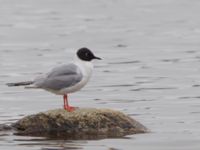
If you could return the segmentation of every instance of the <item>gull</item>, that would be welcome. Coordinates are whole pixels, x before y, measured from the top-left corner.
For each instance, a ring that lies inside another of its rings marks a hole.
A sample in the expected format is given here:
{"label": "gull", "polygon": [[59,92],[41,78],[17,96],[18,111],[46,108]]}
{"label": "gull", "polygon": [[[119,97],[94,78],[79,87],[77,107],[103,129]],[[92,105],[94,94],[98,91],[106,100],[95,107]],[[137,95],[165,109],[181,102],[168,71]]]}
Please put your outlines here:
{"label": "gull", "polygon": [[23,86],[26,88],[36,88],[43,89],[58,95],[63,95],[64,105],[64,109],[70,112],[74,111],[75,107],[69,105],[68,100],[68,94],[71,93],[78,91],[85,86],[88,82],[91,76],[93,69],[93,65],[91,61],[95,59],[97,59],[101,60],[101,58],[95,56],[92,51],[87,48],[83,47],[78,50],[72,63],[59,66],[54,68],[49,72],[41,76],[36,77],[34,80],[30,81],[13,83],[7,83],[8,86]]}

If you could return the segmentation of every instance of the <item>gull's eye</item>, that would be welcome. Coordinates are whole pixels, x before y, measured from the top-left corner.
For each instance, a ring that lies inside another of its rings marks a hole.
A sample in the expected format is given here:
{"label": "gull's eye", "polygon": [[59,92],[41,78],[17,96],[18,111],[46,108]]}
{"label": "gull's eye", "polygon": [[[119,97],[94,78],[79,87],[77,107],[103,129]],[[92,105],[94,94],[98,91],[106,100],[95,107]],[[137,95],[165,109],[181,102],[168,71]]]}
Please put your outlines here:
{"label": "gull's eye", "polygon": [[91,53],[86,52],[85,55],[88,59],[89,58],[91,57]]}

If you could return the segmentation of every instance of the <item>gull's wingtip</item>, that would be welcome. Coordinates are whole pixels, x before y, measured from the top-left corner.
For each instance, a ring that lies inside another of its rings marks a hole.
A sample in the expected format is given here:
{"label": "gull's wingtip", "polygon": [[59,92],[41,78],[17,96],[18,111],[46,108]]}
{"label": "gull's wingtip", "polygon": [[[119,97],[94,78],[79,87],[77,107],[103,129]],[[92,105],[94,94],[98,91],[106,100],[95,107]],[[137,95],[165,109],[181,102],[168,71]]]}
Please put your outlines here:
{"label": "gull's wingtip", "polygon": [[6,83],[6,84],[8,87],[15,86],[15,83]]}
{"label": "gull's wingtip", "polygon": [[7,83],[6,85],[10,87],[15,86],[22,86],[29,85],[33,84],[33,81],[24,81],[26,82],[22,82],[12,83]]}

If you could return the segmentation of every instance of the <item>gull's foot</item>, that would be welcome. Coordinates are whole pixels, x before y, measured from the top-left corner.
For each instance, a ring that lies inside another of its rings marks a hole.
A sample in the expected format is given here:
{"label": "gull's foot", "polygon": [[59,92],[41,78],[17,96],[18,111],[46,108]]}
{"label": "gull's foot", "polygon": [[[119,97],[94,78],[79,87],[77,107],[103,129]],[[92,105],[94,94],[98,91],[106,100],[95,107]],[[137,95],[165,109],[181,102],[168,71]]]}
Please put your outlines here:
{"label": "gull's foot", "polygon": [[68,112],[72,112],[76,110],[78,107],[68,106],[64,106],[64,109],[68,111]]}

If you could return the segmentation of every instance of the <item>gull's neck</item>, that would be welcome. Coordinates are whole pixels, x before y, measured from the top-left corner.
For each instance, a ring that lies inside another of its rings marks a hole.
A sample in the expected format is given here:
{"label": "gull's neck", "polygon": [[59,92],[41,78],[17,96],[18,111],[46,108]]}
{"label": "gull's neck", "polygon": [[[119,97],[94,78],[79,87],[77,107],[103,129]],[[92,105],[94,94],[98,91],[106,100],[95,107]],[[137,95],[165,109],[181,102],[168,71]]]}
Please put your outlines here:
{"label": "gull's neck", "polygon": [[81,60],[81,59],[77,57],[77,54],[74,59],[74,64],[76,64],[80,69],[84,76],[90,76],[92,72],[93,68],[93,66],[92,62],[88,61]]}

